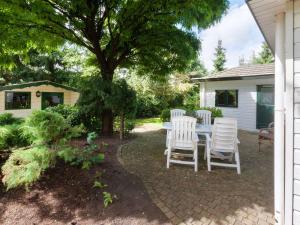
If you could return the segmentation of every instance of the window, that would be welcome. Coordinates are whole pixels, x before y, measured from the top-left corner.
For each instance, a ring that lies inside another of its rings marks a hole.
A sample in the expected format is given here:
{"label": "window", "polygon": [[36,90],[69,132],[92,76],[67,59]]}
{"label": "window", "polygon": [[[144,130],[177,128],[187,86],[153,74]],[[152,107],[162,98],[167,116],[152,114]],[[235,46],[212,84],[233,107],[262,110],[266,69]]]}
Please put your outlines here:
{"label": "window", "polygon": [[59,104],[63,104],[64,100],[64,93],[45,92],[42,92],[42,109],[45,109],[49,107],[53,107],[59,105]]}
{"label": "window", "polygon": [[5,92],[5,110],[25,109],[30,109],[31,107],[31,92]]}
{"label": "window", "polygon": [[215,101],[215,106],[224,107],[233,107],[237,108],[238,106],[238,90],[216,90]]}

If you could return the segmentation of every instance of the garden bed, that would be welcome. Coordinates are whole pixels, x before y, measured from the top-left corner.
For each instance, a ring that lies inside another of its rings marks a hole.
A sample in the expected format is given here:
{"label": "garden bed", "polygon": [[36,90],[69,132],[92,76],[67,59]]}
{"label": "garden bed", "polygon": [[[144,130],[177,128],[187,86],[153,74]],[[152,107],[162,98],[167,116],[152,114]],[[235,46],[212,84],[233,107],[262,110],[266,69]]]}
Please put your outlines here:
{"label": "garden bed", "polygon": [[[116,153],[118,148],[121,144],[117,137],[98,140],[98,144],[107,143],[105,150],[105,161],[101,164],[94,167],[90,170],[83,170],[79,168],[70,166],[62,161],[58,161],[55,168],[47,170],[41,179],[31,187],[29,193],[22,189],[13,190],[6,192],[4,186],[0,182],[0,224],[62,224],[128,224],[132,225],[137,224],[170,224],[162,212],[154,205],[146,192],[142,183],[138,178],[125,171],[116,158]],[[105,208],[103,204],[103,194],[101,193],[105,191],[117,196],[113,200],[112,204]],[[93,187],[94,183],[97,179],[108,186],[102,189]],[[76,140],[75,145],[84,146],[85,140]]]}

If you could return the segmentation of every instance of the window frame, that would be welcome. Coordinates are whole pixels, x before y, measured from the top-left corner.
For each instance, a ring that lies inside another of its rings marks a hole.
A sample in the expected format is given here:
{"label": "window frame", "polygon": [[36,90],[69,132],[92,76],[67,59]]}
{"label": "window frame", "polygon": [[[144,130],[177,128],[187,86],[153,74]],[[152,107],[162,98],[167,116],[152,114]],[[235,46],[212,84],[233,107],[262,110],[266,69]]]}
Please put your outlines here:
{"label": "window frame", "polygon": [[[238,104],[239,98],[238,99],[239,90],[237,89],[224,89],[226,90],[222,89],[224,90],[215,90],[215,107],[219,107],[234,108],[238,108]],[[229,105],[228,102],[228,94],[230,91],[234,91],[235,92],[236,100],[236,105]],[[226,98],[223,100],[225,101],[224,105],[219,104],[217,98],[218,98],[218,94],[217,93],[219,92],[225,92],[226,94]]]}
{"label": "window frame", "polygon": [[62,102],[57,105],[64,104],[65,104],[65,92],[41,92],[41,110],[44,110],[48,108],[49,106],[48,107],[44,107],[43,101],[44,101],[45,96],[42,95],[44,94],[49,95],[53,96],[51,95],[61,95]]}
{"label": "window frame", "polygon": [[[4,107],[5,111],[14,110],[28,110],[32,108],[32,98],[31,96],[32,92],[28,91],[5,91],[5,98]],[[8,109],[7,106],[7,94],[9,94],[10,93],[24,93],[29,94],[29,108],[16,108],[10,109],[12,108]]]}

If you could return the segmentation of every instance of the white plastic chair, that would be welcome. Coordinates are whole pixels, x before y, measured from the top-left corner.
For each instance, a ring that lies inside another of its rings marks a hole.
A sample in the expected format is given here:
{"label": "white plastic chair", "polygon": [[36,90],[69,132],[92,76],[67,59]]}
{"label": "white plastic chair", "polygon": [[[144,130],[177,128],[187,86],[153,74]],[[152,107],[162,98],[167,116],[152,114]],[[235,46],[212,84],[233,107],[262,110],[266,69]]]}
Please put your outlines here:
{"label": "white plastic chair", "polygon": [[[198,138],[195,132],[196,124],[196,119],[192,117],[183,116],[181,117],[177,117],[172,119],[172,128],[168,146],[167,155],[167,168],[169,168],[171,163],[180,164],[190,165],[194,165],[195,172],[199,171],[198,170],[198,150],[197,146]],[[191,157],[193,160],[175,159],[172,157],[178,155],[181,157]],[[188,153],[186,154],[176,153],[176,150],[181,150]]]}
{"label": "white plastic chair", "polygon": [[[212,115],[211,111],[207,110],[197,110],[195,113],[198,118],[202,118],[202,124],[205,125],[211,125],[211,113]],[[206,137],[203,135],[202,134],[198,143],[199,146],[204,146],[205,149],[204,154],[204,160],[206,160],[207,151],[206,146]]]}
{"label": "white plastic chair", "polygon": [[[172,119],[180,116],[184,116],[186,113],[186,111],[181,109],[174,109],[170,110],[170,120],[172,123]],[[167,132],[166,141],[166,147],[168,147],[170,133],[169,129]],[[165,150],[165,156],[166,154],[167,150],[166,152]]]}
{"label": "white plastic chair", "polygon": [[[213,127],[212,131],[212,135],[211,139],[207,134],[207,159],[208,171],[211,171],[211,166],[215,166],[228,167],[237,168],[237,173],[239,174],[241,173],[240,164],[240,160],[238,148],[239,141],[237,137],[237,120],[233,118],[215,118]],[[211,158],[218,158],[222,160],[229,160],[229,163],[213,162]],[[233,157],[235,158],[235,162],[233,162]]]}
{"label": "white plastic chair", "polygon": [[186,113],[186,111],[182,109],[172,109],[170,112],[170,119],[172,123],[172,119],[180,116],[184,116]]}
{"label": "white plastic chair", "polygon": [[211,111],[207,110],[197,110],[196,113],[197,117],[202,118],[202,124],[205,125],[211,125],[211,113],[212,115]]}

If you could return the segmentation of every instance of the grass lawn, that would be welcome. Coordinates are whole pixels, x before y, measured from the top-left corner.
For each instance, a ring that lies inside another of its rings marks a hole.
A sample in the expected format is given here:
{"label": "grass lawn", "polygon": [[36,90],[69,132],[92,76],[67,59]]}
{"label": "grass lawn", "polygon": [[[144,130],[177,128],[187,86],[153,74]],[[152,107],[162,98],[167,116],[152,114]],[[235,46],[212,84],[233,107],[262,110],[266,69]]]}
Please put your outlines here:
{"label": "grass lawn", "polygon": [[146,124],[151,124],[162,125],[162,122],[159,117],[156,117],[152,118],[142,118],[136,119],[136,126],[140,126]]}

